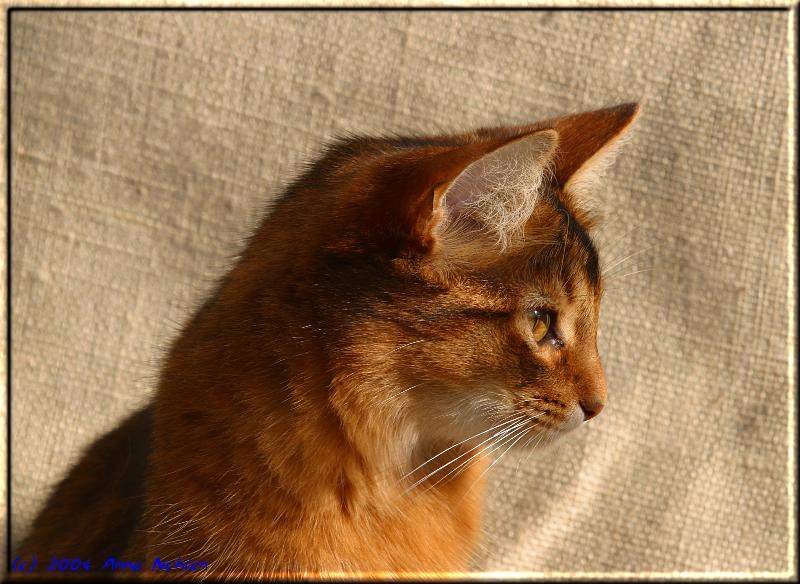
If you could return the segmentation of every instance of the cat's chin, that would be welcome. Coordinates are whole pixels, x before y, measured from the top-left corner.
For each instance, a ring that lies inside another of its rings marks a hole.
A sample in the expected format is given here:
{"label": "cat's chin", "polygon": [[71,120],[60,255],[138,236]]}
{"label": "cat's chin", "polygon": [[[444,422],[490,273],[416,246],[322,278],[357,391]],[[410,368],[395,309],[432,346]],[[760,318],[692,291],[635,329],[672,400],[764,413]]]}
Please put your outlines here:
{"label": "cat's chin", "polygon": [[560,424],[541,429],[535,436],[528,440],[523,440],[520,449],[526,451],[543,449],[546,448],[564,436],[572,432],[581,426],[584,421],[584,417],[583,413],[579,407],[575,407],[568,417]]}
{"label": "cat's chin", "polygon": [[574,430],[581,426],[585,419],[584,413],[579,406],[575,406],[569,416],[559,429],[561,433],[565,434]]}

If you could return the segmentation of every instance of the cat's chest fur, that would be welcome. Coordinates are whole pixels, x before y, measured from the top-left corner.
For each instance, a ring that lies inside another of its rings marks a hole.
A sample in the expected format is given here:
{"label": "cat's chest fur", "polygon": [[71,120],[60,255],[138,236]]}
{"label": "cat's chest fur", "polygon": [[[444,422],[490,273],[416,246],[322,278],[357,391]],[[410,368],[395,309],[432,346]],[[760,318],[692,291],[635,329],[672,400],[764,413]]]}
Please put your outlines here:
{"label": "cat's chest fur", "polygon": [[370,492],[352,492],[356,487],[338,488],[325,496],[315,495],[318,506],[309,505],[268,484],[259,494],[212,489],[203,477],[186,475],[179,481],[170,483],[155,481],[152,485],[160,495],[151,500],[151,509],[159,509],[157,502],[166,493],[191,494],[180,511],[166,509],[147,518],[136,548],[150,558],[180,556],[192,561],[203,561],[203,553],[213,559],[210,568],[214,575],[254,576],[268,573],[296,576],[343,572],[406,573],[467,571],[479,531],[482,491],[482,475],[486,462],[477,457],[462,473],[433,489],[424,484],[413,490],[389,500]]}

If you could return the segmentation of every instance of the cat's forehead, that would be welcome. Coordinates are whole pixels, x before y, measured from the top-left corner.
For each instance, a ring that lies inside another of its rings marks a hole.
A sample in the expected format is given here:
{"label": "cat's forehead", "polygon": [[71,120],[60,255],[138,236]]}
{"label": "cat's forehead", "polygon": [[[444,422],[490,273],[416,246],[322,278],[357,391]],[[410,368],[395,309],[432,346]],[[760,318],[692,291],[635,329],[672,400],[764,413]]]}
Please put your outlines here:
{"label": "cat's forehead", "polygon": [[576,296],[601,296],[602,286],[598,251],[591,235],[594,220],[589,213],[580,207],[565,192],[545,191],[526,226],[524,235],[517,248],[498,256],[489,265],[482,277],[483,281],[494,282],[497,288],[510,295],[530,294],[529,290],[537,290],[551,297],[564,296],[570,299]]}
{"label": "cat's forehead", "polygon": [[453,287],[451,292],[487,309],[502,312],[537,307],[583,307],[587,310],[598,303],[602,294],[602,282],[595,276],[593,266],[597,263],[596,249],[587,247],[587,243],[573,232],[565,241],[552,245],[533,244],[530,249],[511,254],[487,267],[463,275]]}
{"label": "cat's forehead", "polygon": [[[598,250],[590,233],[596,222],[591,213],[579,205],[571,195],[560,190],[543,190],[539,208],[550,212],[532,216],[528,223],[529,230],[541,229],[541,223],[546,222],[565,257],[569,257],[572,268],[585,278],[590,288],[600,291],[601,285],[600,261]],[[566,278],[564,284],[569,290],[571,278]]]}

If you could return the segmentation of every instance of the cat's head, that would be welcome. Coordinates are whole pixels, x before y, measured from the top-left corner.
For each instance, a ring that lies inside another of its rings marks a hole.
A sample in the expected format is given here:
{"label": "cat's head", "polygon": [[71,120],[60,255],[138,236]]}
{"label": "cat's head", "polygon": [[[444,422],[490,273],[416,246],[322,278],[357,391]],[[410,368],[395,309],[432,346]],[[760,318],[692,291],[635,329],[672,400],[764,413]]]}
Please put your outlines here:
{"label": "cat's head", "polygon": [[606,383],[596,342],[603,282],[592,234],[595,221],[589,203],[594,182],[611,159],[613,151],[639,112],[637,104],[624,105],[524,126],[486,129],[459,135],[427,138],[349,139],[339,142],[290,189],[273,220],[303,223],[303,240],[286,239],[287,252],[298,258],[291,296],[307,330],[317,331],[324,347],[332,407],[353,423],[406,424],[421,435],[446,440],[481,439],[505,428],[507,436],[553,436],[574,428],[600,413],[606,400]]}

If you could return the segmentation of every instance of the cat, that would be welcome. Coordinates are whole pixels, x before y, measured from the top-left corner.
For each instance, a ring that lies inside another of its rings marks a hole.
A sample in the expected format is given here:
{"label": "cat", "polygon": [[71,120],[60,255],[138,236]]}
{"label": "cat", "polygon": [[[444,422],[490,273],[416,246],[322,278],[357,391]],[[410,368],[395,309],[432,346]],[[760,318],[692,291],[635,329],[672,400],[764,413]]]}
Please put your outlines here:
{"label": "cat", "polygon": [[[175,340],[164,362],[153,403],[94,444],[53,493],[15,556],[89,557],[96,570],[109,558],[140,561],[146,574],[233,577],[414,574],[467,571],[480,529],[484,480],[494,455],[551,441],[600,413],[608,393],[595,339],[604,279],[591,233],[597,221],[590,201],[594,186],[640,111],[635,103],[520,126],[488,128],[449,136],[338,139],[285,190],[248,241],[237,262]],[[179,562],[172,572],[162,569],[166,562]]]}

